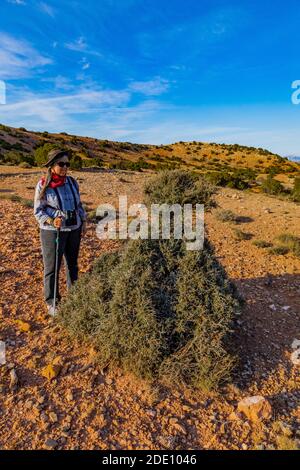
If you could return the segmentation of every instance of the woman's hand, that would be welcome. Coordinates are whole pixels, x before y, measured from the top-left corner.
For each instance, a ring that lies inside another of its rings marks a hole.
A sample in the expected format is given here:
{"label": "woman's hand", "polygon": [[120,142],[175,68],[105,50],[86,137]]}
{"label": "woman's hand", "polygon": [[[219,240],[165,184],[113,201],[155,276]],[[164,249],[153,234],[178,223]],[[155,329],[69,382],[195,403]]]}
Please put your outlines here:
{"label": "woman's hand", "polygon": [[83,237],[86,235],[87,231],[87,222],[85,219],[82,224],[82,229],[81,233]]}
{"label": "woman's hand", "polygon": [[53,225],[56,229],[60,229],[62,225],[62,218],[60,217],[56,217],[53,221]]}

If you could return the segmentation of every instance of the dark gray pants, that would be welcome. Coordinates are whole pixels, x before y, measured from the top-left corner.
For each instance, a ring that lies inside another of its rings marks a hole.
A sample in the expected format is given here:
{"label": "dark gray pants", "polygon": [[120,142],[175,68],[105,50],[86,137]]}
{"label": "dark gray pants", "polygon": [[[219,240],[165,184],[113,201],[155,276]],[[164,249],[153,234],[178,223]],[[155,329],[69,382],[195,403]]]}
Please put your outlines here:
{"label": "dark gray pants", "polygon": [[[78,229],[66,232],[67,231],[60,231],[59,236],[58,269],[58,274],[60,269],[62,258],[64,255],[67,275],[67,285],[69,289],[73,283],[78,279],[78,259],[81,237],[81,227]],[[56,243],[57,232],[53,230],[45,230],[41,229],[40,234],[44,267],[44,290],[45,300],[48,305],[52,305],[54,297],[55,273]],[[60,301],[59,284],[57,281],[57,300]]]}

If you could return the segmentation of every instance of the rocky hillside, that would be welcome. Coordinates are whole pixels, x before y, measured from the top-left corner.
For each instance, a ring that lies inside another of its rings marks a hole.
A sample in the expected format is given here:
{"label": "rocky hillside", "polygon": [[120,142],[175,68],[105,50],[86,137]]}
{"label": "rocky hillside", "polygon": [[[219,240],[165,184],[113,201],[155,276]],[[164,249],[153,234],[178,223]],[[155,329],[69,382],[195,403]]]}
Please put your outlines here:
{"label": "rocky hillside", "polygon": [[126,142],[120,142],[70,135],[66,133],[54,134],[28,131],[24,128],[16,128],[0,125],[0,164],[20,164],[24,166],[34,166],[39,163],[35,158],[35,151],[46,144],[68,148],[81,158],[82,165],[86,167],[93,166],[136,170],[147,169],[158,170],[164,168],[181,168],[203,173],[215,171],[252,170],[257,174],[263,174],[272,171],[278,175],[282,174],[294,177],[300,170],[300,164],[289,160],[262,148],[247,147],[236,144],[231,145],[199,142],[179,142],[168,145],[144,145]]}

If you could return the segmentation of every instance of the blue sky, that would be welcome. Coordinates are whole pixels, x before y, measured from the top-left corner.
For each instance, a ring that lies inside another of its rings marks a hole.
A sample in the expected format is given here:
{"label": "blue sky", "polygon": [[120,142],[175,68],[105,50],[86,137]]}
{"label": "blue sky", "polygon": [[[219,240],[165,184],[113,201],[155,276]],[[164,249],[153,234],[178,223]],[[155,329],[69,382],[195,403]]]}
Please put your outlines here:
{"label": "blue sky", "polygon": [[300,78],[299,56],[300,22],[300,9],[297,1],[267,0],[262,1],[180,0],[0,0],[0,79],[6,83],[6,104],[0,105],[0,123],[41,131],[64,132],[116,140],[158,144],[192,140],[233,143],[265,147],[283,155],[300,154],[300,107],[292,104],[292,82]]}

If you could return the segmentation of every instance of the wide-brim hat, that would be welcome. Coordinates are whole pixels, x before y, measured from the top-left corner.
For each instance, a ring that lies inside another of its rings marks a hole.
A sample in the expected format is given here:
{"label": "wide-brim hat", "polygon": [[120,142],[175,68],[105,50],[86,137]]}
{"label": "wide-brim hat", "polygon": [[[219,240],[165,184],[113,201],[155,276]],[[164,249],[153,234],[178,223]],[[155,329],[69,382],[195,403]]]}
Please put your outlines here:
{"label": "wide-brim hat", "polygon": [[68,156],[66,157],[70,158],[70,153],[68,150],[58,149],[52,149],[48,154],[48,158],[47,162],[42,166],[47,167],[48,167],[52,166],[55,162],[65,156]]}

